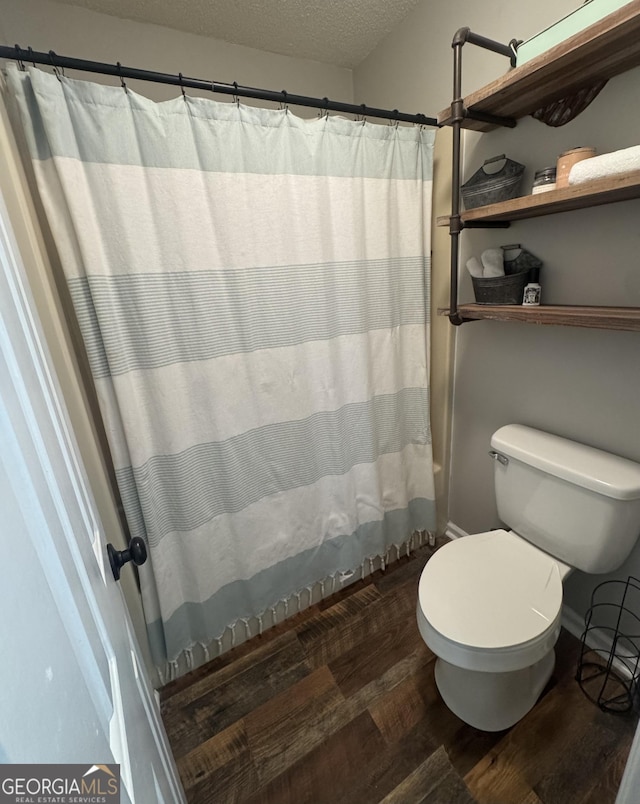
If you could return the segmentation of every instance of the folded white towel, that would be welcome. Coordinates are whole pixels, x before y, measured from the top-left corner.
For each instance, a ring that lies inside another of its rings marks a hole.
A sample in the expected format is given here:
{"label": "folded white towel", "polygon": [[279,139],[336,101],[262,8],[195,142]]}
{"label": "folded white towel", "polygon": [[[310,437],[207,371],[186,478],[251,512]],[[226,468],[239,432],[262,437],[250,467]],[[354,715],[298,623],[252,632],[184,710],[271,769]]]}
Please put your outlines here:
{"label": "folded white towel", "polygon": [[481,257],[483,268],[483,277],[495,277],[504,276],[504,259],[502,249],[487,249],[482,253]]}
{"label": "folded white towel", "polygon": [[577,162],[570,170],[568,180],[570,185],[583,183],[608,176],[635,170],[640,170],[640,145],[604,154]]}
{"label": "folded white towel", "polygon": [[472,257],[467,261],[466,266],[469,272],[472,277],[481,278],[483,277],[483,268],[482,264],[477,257]]}

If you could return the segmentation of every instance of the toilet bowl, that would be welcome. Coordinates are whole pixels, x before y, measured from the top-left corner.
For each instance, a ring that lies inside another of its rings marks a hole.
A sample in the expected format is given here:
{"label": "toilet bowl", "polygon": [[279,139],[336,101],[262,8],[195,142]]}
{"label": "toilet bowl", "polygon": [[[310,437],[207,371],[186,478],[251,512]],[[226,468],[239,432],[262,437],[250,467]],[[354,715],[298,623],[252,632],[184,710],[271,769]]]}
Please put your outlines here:
{"label": "toilet bowl", "polygon": [[534,705],[551,675],[554,665],[554,646],[560,631],[563,580],[571,570],[569,566],[548,555],[510,531],[495,530],[458,539],[440,548],[426,565],[419,583],[417,611],[418,628],[424,640],[438,658],[435,667],[436,684],[445,703],[461,719],[478,729],[496,731],[508,728],[524,716]]}
{"label": "toilet bowl", "polygon": [[501,427],[491,438],[498,517],[508,527],[462,537],[442,546],[426,564],[418,584],[417,621],[420,634],[435,656],[435,681],[445,703],[463,721],[481,730],[499,731],[516,724],[535,704],[554,670],[554,646],[559,635],[564,580],[574,567],[588,573],[608,573],[618,568],[629,555],[640,534],[640,464],[521,424]]}

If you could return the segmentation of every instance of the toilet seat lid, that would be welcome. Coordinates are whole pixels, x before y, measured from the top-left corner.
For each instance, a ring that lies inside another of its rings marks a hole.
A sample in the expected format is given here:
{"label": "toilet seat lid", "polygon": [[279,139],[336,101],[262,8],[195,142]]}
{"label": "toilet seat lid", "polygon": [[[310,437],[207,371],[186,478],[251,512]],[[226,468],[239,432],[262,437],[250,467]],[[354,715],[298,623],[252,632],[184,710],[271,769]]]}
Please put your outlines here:
{"label": "toilet seat lid", "polygon": [[536,639],[555,625],[560,612],[562,600],[562,582],[559,565],[548,555],[511,532],[497,530],[463,537],[450,542],[433,555],[423,570],[419,586],[419,602],[424,615],[432,627],[447,639],[473,648],[496,649],[512,647]]}

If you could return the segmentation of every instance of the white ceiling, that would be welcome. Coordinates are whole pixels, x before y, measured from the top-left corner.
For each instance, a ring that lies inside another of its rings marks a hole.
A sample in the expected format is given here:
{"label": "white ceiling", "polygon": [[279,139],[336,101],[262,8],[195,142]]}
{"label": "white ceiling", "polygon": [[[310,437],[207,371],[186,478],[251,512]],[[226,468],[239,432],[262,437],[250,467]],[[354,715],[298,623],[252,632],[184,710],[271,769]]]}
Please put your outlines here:
{"label": "white ceiling", "polygon": [[156,24],[266,51],[352,68],[359,64],[420,0],[282,0],[58,0],[69,5],[78,6],[117,17]]}

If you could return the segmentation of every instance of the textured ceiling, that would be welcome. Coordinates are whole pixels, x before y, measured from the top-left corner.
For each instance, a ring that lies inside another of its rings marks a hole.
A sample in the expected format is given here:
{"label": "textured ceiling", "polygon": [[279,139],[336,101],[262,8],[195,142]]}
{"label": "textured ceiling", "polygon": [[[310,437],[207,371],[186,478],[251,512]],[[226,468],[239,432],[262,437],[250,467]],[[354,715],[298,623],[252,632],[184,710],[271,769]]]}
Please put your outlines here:
{"label": "textured ceiling", "polygon": [[178,30],[200,34],[266,51],[352,68],[361,62],[377,44],[420,0],[275,0],[58,0],[64,3],[127,19],[157,24]]}

